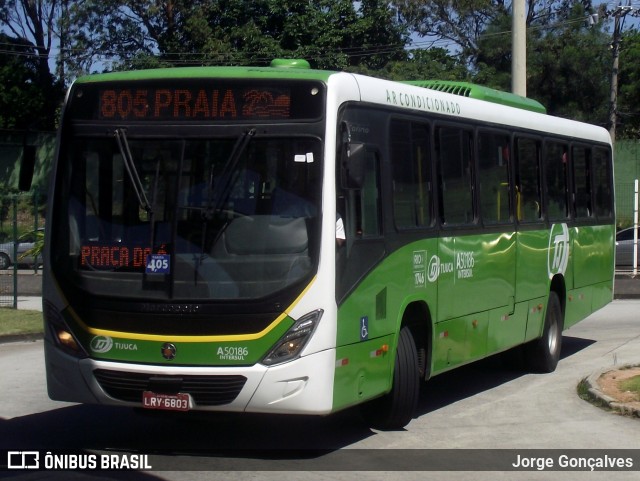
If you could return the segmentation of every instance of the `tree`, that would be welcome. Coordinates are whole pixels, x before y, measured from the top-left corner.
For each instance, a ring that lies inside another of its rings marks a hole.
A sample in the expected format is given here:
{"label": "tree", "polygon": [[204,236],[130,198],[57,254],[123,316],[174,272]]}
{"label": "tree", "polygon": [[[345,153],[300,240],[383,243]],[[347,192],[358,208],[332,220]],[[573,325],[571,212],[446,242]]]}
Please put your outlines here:
{"label": "tree", "polygon": [[529,64],[528,91],[547,107],[550,114],[605,126],[608,120],[608,105],[611,65],[610,37],[599,28],[586,28],[582,21],[585,17],[585,13],[580,6],[576,4],[572,16],[560,27],[541,36],[536,42],[532,42]]}
{"label": "tree", "polygon": [[470,81],[470,73],[459,57],[451,55],[447,50],[440,48],[433,48],[429,49],[415,49],[408,52],[406,59],[389,62],[381,69],[374,71],[364,68],[358,68],[348,69],[359,73],[371,75],[391,80],[447,80]]}
{"label": "tree", "polygon": [[[527,95],[542,102],[551,114],[604,125],[606,121],[610,62],[608,50],[608,39],[601,26],[587,28],[588,15],[591,11],[591,2],[570,0],[529,1],[527,15]],[[445,2],[437,0],[432,2],[408,2],[400,11],[414,15],[414,24],[420,32],[435,35],[454,43],[470,70],[474,82],[507,91],[511,90],[512,40],[511,3],[493,0],[471,0],[463,2]]]}
{"label": "tree", "polygon": [[[527,33],[527,95],[543,103],[550,114],[602,125],[606,124],[610,61],[608,46],[608,36],[601,30],[601,26],[588,28],[586,20],[588,16],[583,2],[567,2],[562,8],[555,11],[553,24],[547,24],[542,28],[531,28]],[[506,13],[494,21],[479,40],[474,79],[475,82],[503,90],[510,90],[511,80],[511,57],[510,14]]]}
{"label": "tree", "polygon": [[640,64],[640,31],[633,29],[623,33],[622,38],[622,45],[620,56],[619,92],[618,103],[618,116],[620,123],[618,133],[618,137],[623,138],[637,138],[640,134],[640,71],[638,67]]}
{"label": "tree", "polygon": [[[504,22],[505,17],[510,17],[512,1],[503,0],[465,0],[453,2],[449,0],[402,0],[394,2],[412,30],[420,36],[446,42],[450,50],[460,52],[472,67],[480,56],[481,43],[488,35],[501,38],[504,44],[510,40],[511,25]],[[561,21],[574,4],[581,4],[585,10],[591,10],[591,0],[529,0],[527,4],[526,19],[527,28],[545,28]]]}
{"label": "tree", "polygon": [[275,57],[306,57],[316,68],[345,68],[356,64],[377,69],[390,60],[403,58],[407,36],[394,11],[383,0],[364,0],[358,3],[347,0],[258,0],[250,2],[243,0],[171,0],[162,2],[147,0],[103,2],[99,0],[87,0],[75,5],[71,11],[74,27],[71,35],[75,51],[86,53],[77,57],[76,68],[80,70],[90,70],[94,61],[112,60],[127,68],[135,68],[141,61],[146,65],[203,65],[207,64],[266,65]]}
{"label": "tree", "polygon": [[38,81],[39,79],[37,56],[31,43],[14,39],[4,34],[0,34],[0,80],[0,128],[26,130],[34,125],[44,125],[48,123],[48,114],[45,108],[47,102]]}
{"label": "tree", "polygon": [[56,113],[62,98],[62,85],[54,76],[50,70],[49,59],[54,38],[57,34],[55,28],[59,13],[60,0],[0,0],[0,24],[5,32],[12,35],[5,35],[8,44],[21,45],[19,53],[14,50],[4,54],[30,56],[29,69],[33,71],[30,80],[40,89],[44,102],[41,114],[28,126],[32,128],[51,129],[55,126]]}

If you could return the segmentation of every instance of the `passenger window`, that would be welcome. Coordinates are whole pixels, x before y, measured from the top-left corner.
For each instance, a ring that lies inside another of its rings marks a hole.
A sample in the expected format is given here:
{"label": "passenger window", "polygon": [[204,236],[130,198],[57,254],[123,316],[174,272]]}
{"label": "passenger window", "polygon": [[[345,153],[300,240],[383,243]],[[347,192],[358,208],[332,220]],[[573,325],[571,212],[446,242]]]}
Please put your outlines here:
{"label": "passenger window", "polygon": [[568,216],[568,206],[567,199],[568,189],[567,180],[568,176],[567,165],[568,149],[565,144],[554,142],[549,142],[545,144],[544,159],[544,164],[547,195],[547,212],[548,216],[551,221],[566,220]]}
{"label": "passenger window", "polygon": [[429,137],[429,126],[423,124],[395,119],[391,124],[391,155],[393,178],[393,203],[395,223],[398,228],[413,228],[431,225],[431,185]]}
{"label": "passenger window", "polygon": [[585,218],[592,217],[593,213],[591,198],[591,180],[590,157],[590,150],[581,146],[576,146],[572,148],[572,159],[574,187],[574,205],[577,218]]}
{"label": "passenger window", "polygon": [[380,235],[381,231],[381,213],[380,190],[379,167],[379,159],[377,153],[369,150],[366,154],[364,180],[362,187],[356,194],[356,235],[359,237],[371,237]]}
{"label": "passenger window", "polygon": [[604,218],[610,218],[613,212],[612,203],[613,196],[612,189],[612,180],[610,175],[611,171],[611,158],[607,149],[601,148],[593,148],[593,164],[595,192],[595,213],[597,217]]}
{"label": "passenger window", "polygon": [[457,128],[442,127],[438,129],[436,139],[437,143],[436,147],[440,176],[439,182],[440,194],[440,213],[442,222],[446,225],[472,224],[475,220],[473,201],[472,176],[472,136],[469,131]]}
{"label": "passenger window", "polygon": [[479,166],[478,177],[480,188],[480,203],[483,222],[489,224],[510,222],[509,168],[510,156],[510,144],[508,135],[501,133],[493,133],[483,132],[478,135],[478,162]]}
{"label": "passenger window", "polygon": [[517,219],[522,222],[532,222],[542,219],[541,188],[540,182],[541,178],[539,158],[539,142],[533,139],[523,138],[516,139],[517,152],[516,209]]}

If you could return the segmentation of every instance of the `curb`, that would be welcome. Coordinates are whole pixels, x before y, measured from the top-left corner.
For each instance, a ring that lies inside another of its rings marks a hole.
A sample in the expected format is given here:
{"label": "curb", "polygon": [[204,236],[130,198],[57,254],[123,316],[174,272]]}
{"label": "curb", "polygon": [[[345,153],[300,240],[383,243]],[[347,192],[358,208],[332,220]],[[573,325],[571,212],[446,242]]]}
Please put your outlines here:
{"label": "curb", "polygon": [[640,418],[640,409],[625,403],[620,403],[615,399],[608,396],[601,391],[597,382],[600,376],[613,370],[618,370],[640,366],[637,364],[629,364],[614,368],[607,368],[593,373],[585,379],[588,386],[588,396],[591,401],[595,401],[600,404],[612,410],[624,415]]}
{"label": "curb", "polygon": [[19,342],[23,342],[32,341],[42,340],[44,337],[43,333],[29,333],[27,334],[16,334],[12,335],[0,336],[0,344]]}

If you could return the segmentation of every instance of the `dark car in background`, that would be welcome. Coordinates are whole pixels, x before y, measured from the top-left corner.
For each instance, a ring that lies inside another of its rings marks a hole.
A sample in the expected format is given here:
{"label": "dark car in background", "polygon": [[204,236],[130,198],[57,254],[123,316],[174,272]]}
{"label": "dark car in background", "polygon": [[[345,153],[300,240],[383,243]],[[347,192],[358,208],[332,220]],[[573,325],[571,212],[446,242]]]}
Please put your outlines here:
{"label": "dark car in background", "polygon": [[27,265],[31,266],[38,265],[42,262],[42,257],[39,255],[35,256],[31,255],[23,255],[33,249],[42,231],[26,234],[19,239],[17,253],[17,259],[14,259],[14,242],[3,242],[0,246],[0,270],[7,269],[15,263],[22,265]]}
{"label": "dark car in background", "polygon": [[[616,235],[616,266],[633,266],[634,235],[634,228],[630,227],[619,231]],[[638,250],[638,260],[640,263],[640,250]],[[640,228],[638,228],[638,239],[640,239]]]}

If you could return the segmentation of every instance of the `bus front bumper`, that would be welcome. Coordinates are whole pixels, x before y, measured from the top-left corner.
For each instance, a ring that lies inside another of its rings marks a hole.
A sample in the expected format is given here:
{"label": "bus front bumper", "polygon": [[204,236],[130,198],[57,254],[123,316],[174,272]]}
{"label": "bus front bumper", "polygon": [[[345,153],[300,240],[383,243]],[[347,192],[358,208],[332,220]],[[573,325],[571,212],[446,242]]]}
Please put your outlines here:
{"label": "bus front bumper", "polygon": [[[333,403],[333,384],[335,364],[335,350],[331,349],[308,355],[280,365],[268,367],[259,364],[241,367],[209,367],[152,365],[102,361],[87,358],[78,359],[65,353],[45,340],[45,354],[47,365],[47,384],[49,397],[54,400],[83,403],[143,407],[142,392],[154,390],[154,382],[165,380],[174,381],[196,379],[199,385],[210,385],[208,395],[218,399],[215,403],[197,402],[198,396],[179,386],[178,391],[187,393],[190,397],[190,409],[204,411],[253,412],[321,415],[331,413]],[[232,379],[239,392],[231,399],[221,399],[216,390],[228,390],[227,379]],[[132,383],[137,386],[124,393],[117,387],[121,381],[128,386]]]}

